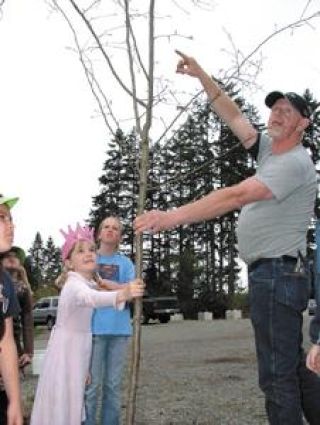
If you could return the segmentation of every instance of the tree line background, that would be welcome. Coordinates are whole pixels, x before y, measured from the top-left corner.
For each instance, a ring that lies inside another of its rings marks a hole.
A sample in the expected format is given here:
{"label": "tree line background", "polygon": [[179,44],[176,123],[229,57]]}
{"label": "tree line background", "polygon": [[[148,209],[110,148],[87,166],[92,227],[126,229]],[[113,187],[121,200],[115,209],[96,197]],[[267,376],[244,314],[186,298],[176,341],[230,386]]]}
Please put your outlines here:
{"label": "tree line background", "polygon": [[[246,292],[240,283],[236,230],[239,211],[235,211],[221,217],[194,225],[184,226],[154,235],[144,234],[144,277],[149,295],[163,295],[176,294],[185,317],[193,318],[198,311],[212,311],[215,317],[222,317],[228,308],[247,307]],[[191,106],[189,115],[177,132],[169,139],[164,142],[152,144],[150,150],[150,163],[147,198],[147,209],[155,208],[165,210],[177,207],[206,195],[210,191],[235,184],[255,173],[255,163],[228,128],[211,109],[206,99],[197,98]],[[124,225],[122,250],[134,260],[135,252],[132,223],[136,213],[138,190],[138,138],[134,130],[127,132],[119,128],[112,139],[107,141],[106,155],[99,180],[99,193],[92,197],[92,207],[85,221],[96,229],[102,219],[109,215],[119,216]],[[53,284],[62,267],[60,247],[56,247],[51,236],[45,242],[38,231],[29,250],[26,265],[32,288],[38,296],[53,290]],[[261,131],[265,127],[255,107],[244,99],[235,85],[230,82],[224,89],[256,128]],[[320,111],[315,111],[312,123],[306,131],[303,142],[315,164],[319,165]],[[308,235],[310,257],[314,248],[314,223],[311,223]],[[314,111],[319,103],[307,89],[304,96]],[[318,198],[315,207],[315,217],[320,217],[319,202]]]}

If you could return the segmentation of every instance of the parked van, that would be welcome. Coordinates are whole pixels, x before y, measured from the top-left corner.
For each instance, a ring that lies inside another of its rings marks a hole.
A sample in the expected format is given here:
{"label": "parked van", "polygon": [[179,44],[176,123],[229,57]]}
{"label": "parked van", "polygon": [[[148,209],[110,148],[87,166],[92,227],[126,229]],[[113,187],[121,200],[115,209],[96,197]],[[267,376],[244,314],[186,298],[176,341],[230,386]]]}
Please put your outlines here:
{"label": "parked van", "polygon": [[57,296],[53,296],[51,297],[47,297],[39,299],[35,304],[33,308],[33,317],[34,325],[46,325],[50,331],[54,325],[56,320],[57,312],[59,297]]}

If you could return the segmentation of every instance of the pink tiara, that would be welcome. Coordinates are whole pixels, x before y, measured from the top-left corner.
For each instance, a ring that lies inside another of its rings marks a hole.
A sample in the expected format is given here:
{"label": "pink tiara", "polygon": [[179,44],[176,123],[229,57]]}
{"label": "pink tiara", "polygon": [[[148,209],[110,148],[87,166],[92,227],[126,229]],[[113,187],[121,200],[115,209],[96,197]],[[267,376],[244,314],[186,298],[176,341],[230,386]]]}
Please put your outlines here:
{"label": "pink tiara", "polygon": [[72,230],[71,225],[68,226],[68,231],[66,232],[61,229],[60,230],[65,239],[65,241],[62,247],[62,257],[63,261],[65,261],[76,242],[83,241],[94,242],[94,235],[93,237],[94,230],[87,226],[81,227],[78,222],[75,230]]}

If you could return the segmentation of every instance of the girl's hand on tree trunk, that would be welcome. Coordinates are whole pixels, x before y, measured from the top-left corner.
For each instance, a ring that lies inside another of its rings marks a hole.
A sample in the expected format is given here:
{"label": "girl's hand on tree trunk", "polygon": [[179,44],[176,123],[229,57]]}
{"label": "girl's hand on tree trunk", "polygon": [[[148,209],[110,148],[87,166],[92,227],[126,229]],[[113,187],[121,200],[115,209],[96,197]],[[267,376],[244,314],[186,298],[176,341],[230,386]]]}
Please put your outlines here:
{"label": "girl's hand on tree trunk", "polygon": [[128,283],[124,289],[118,291],[117,300],[118,304],[119,303],[132,300],[134,298],[138,298],[143,296],[144,292],[145,284],[143,280],[141,279],[136,279],[129,283]]}

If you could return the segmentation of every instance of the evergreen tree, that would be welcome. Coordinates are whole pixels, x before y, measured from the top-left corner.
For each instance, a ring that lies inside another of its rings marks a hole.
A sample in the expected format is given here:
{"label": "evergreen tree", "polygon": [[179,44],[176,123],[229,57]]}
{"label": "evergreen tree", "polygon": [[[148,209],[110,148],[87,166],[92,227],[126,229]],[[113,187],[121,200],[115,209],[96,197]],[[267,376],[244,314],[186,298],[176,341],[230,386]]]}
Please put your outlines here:
{"label": "evergreen tree", "polygon": [[[306,130],[304,134],[303,140],[303,144],[310,153],[312,160],[314,164],[319,164],[320,158],[320,111],[318,107],[320,105],[318,101],[314,97],[311,92],[307,89],[304,94],[304,98],[308,103],[312,111],[314,111],[311,118],[311,122],[309,126]],[[315,207],[315,214],[317,218],[320,218],[320,195],[318,191]],[[317,169],[318,176],[320,172],[317,166],[316,171]]]}
{"label": "evergreen tree", "polygon": [[[236,184],[254,173],[254,163],[227,126],[212,111],[206,100],[195,102],[184,124],[174,136],[165,145],[159,144],[152,147],[150,151],[150,167],[147,200],[147,207],[165,210],[183,205],[193,200],[198,199],[216,189]],[[192,254],[197,275],[190,273],[188,281],[189,300],[196,295],[207,308],[224,305],[237,289],[238,272],[239,273],[236,229],[239,211],[234,211],[222,217],[186,227],[182,226],[169,232],[162,232],[156,235],[144,235],[145,247],[144,253],[145,273],[148,289],[153,295],[181,291],[180,277],[184,275],[185,261],[180,259]],[[124,232],[124,245],[129,253],[134,254],[133,242],[132,221],[134,217],[138,189],[136,164],[137,152],[137,143],[135,133],[125,134],[119,129],[116,136],[109,144],[107,158],[103,166],[103,174],[99,179],[101,192],[93,198],[93,207],[90,213],[90,224],[96,226],[107,215],[119,215],[130,230]],[[245,102],[233,84],[223,89],[237,102],[239,107],[257,129],[261,128],[260,119],[255,108]]]}
{"label": "evergreen tree", "polygon": [[199,271],[197,268],[197,263],[195,255],[193,249],[189,243],[188,243],[186,247],[181,254],[179,258],[179,270],[178,275],[176,292],[178,297],[180,307],[183,314],[185,318],[195,318],[195,314],[196,312],[195,308],[194,293],[194,283],[197,278]]}
{"label": "evergreen tree", "polygon": [[61,272],[62,268],[62,263],[61,252],[60,248],[56,247],[51,236],[50,235],[43,250],[43,282],[47,284],[52,284]]}
{"label": "evergreen tree", "polygon": [[31,287],[35,290],[41,286],[43,282],[44,259],[43,254],[44,250],[43,241],[40,232],[37,232],[33,243],[29,251],[30,277],[31,275],[30,283],[34,285]]}
{"label": "evergreen tree", "polygon": [[132,255],[134,250],[133,243],[134,238],[132,224],[136,208],[136,197],[138,189],[137,184],[137,172],[136,168],[137,150],[137,141],[135,133],[133,132],[126,136],[120,129],[116,132],[115,138],[108,144],[107,158],[103,166],[103,175],[98,179],[101,187],[99,195],[93,197],[93,206],[89,214],[89,224],[97,230],[98,226],[103,219],[108,216],[115,216],[119,217],[124,225],[123,244],[127,253]]}
{"label": "evergreen tree", "polygon": [[[177,207],[191,201],[202,197],[213,190],[232,185],[253,174],[253,162],[230,130],[212,111],[207,102],[196,102],[185,123],[166,147],[166,161],[177,176],[176,181],[171,184],[166,207]],[[201,299],[201,291],[213,300],[217,297],[226,298],[225,294],[232,295],[236,288],[239,269],[237,261],[238,255],[235,232],[238,215],[238,210],[213,220],[186,227],[180,227],[171,233],[171,256],[180,258],[186,247],[189,243],[197,257],[201,284],[197,290],[197,281],[193,282],[194,286],[194,293],[198,293]],[[233,86],[229,85],[225,89],[230,97],[234,99],[253,124],[259,127],[259,118],[255,109],[251,106],[246,105]],[[173,273],[173,281],[177,282],[177,274]],[[178,273],[183,272],[179,268]]]}
{"label": "evergreen tree", "polygon": [[33,243],[30,249],[25,265],[30,283],[33,289],[35,290],[44,285],[53,284],[56,278],[60,273],[62,269],[61,249],[56,247],[51,236],[49,236],[47,242],[44,244],[41,234],[37,232]]}
{"label": "evergreen tree", "polygon": [[120,187],[119,183],[120,179],[120,171],[122,167],[121,162],[121,150],[120,146],[124,143],[125,137],[122,131],[119,129],[116,133],[114,140],[108,144],[107,158],[103,166],[103,175],[98,179],[101,186],[101,190],[99,194],[93,197],[93,207],[89,215],[90,215],[89,224],[96,229],[102,220],[107,216],[119,216],[119,193]]}
{"label": "evergreen tree", "polygon": [[[236,260],[238,256],[236,230],[239,211],[233,211],[225,215],[214,220],[215,226],[214,238],[216,242],[215,253],[211,258],[215,263],[213,267],[215,271],[215,276],[211,276],[210,281],[214,280],[215,284],[212,290],[216,290],[222,299],[226,298],[222,295],[227,293],[230,300],[237,286],[238,274],[240,270]],[[216,115],[213,119],[219,122],[219,129],[217,137],[214,140],[212,148],[216,159],[215,164],[215,168],[213,172],[215,184],[215,189],[232,186],[254,174],[253,162],[239,141],[226,124],[220,120]],[[223,88],[228,94],[238,105],[243,114],[259,129],[260,126],[258,113],[254,107],[245,103],[244,99],[239,96],[239,92],[232,83]]]}
{"label": "evergreen tree", "polygon": [[[314,97],[312,93],[307,89],[304,94],[304,98],[308,103],[311,111],[314,111],[312,115],[310,124],[304,133],[303,142],[304,147],[308,150],[311,156],[312,160],[315,165],[319,164],[320,156],[320,110],[318,109],[319,103]],[[315,230],[316,220],[320,220],[320,195],[318,189],[317,193],[314,210],[315,216],[311,221],[307,235],[307,255],[312,263],[315,253],[316,246],[315,243]],[[320,172],[317,166],[316,169],[319,179],[319,174]]]}

